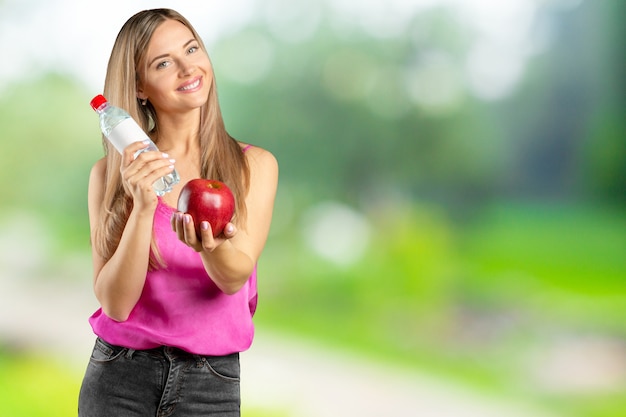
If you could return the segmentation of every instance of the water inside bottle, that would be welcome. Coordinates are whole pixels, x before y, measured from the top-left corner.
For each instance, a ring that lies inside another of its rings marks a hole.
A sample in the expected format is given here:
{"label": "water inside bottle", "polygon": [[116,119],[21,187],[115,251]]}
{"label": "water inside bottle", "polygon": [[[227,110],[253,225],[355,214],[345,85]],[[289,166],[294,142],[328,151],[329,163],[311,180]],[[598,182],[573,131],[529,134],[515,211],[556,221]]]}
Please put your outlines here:
{"label": "water inside bottle", "polygon": [[172,190],[173,186],[177,184],[180,180],[179,176],[175,168],[171,173],[164,176],[159,179],[153,183],[153,188],[155,192],[158,196],[162,196]]}
{"label": "water inside bottle", "polygon": [[[175,167],[172,172],[160,178],[153,183],[153,189],[158,196],[162,196],[167,193],[171,191],[174,186],[179,183],[180,179],[179,175]],[[151,143],[147,148],[141,149],[135,153],[134,157],[137,158],[138,155],[143,152],[148,151],[158,150],[155,145]]]}

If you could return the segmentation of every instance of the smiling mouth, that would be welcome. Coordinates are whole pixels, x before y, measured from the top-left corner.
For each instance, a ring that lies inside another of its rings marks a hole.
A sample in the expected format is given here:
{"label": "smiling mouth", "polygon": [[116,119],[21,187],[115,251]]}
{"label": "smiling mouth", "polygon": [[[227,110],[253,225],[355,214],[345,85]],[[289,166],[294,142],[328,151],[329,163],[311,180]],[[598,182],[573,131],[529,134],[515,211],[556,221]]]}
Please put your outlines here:
{"label": "smiling mouth", "polygon": [[200,84],[201,79],[199,78],[193,82],[177,89],[180,91],[187,91],[192,90],[198,87]]}

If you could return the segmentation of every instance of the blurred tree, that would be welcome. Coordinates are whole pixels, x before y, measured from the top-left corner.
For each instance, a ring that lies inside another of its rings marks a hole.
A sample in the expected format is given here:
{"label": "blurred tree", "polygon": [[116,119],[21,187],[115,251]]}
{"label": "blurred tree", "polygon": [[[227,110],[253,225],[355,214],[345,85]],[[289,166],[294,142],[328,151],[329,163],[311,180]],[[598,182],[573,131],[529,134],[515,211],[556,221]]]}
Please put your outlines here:
{"label": "blurred tree", "polygon": [[[626,6],[619,0],[584,1],[574,8],[557,8],[561,2],[537,2],[536,33],[549,33],[543,50],[533,55],[521,84],[508,96],[488,102],[476,96],[467,85],[467,54],[479,34],[453,10],[442,5],[403,17],[403,24],[381,34],[346,18],[340,20],[326,3],[311,2],[310,9],[294,9],[293,20],[263,10],[276,2],[260,5],[260,17],[245,28],[220,40],[210,51],[214,60],[227,124],[237,138],[270,148],[280,158],[282,182],[305,190],[318,201],[330,197],[355,203],[428,198],[463,211],[496,197],[619,198],[626,196],[626,149],[624,145],[626,89],[622,74],[624,58],[624,27],[619,20]],[[89,166],[101,155],[97,126],[85,103],[90,97],[67,75],[52,74],[41,80],[29,79],[6,87],[0,99],[2,133],[1,174],[21,178],[19,186],[5,190],[2,207],[38,206],[62,222],[78,219],[85,221],[84,196]],[[74,160],[77,153],[86,157]]]}
{"label": "blurred tree", "polygon": [[63,237],[60,241],[78,243],[83,248],[88,242],[88,227],[86,198],[87,182],[91,165],[103,154],[97,122],[88,106],[89,97],[66,75],[53,73],[39,79],[32,78],[16,83],[4,90],[0,102],[0,125],[2,129],[0,160],[0,176],[8,180],[4,185],[0,202],[0,213],[23,212],[43,218],[48,229],[41,233],[52,232]]}
{"label": "blurred tree", "polygon": [[[623,78],[618,69],[623,52],[624,26],[618,21],[619,11],[624,9],[624,3],[619,1],[604,2],[583,2],[579,8],[568,11],[545,9],[540,23],[552,26],[553,42],[549,49],[532,63],[530,73],[516,95],[506,100],[503,106],[493,110],[501,117],[515,154],[514,163],[507,172],[506,188],[509,194],[554,198],[587,198],[602,195],[611,199],[626,197],[626,147],[623,140],[626,126],[623,110],[626,101]],[[599,32],[598,27],[606,28]]]}
{"label": "blurred tree", "polygon": [[589,63],[597,74],[593,77],[594,107],[586,140],[581,150],[584,159],[583,172],[590,179],[585,182],[587,191],[593,196],[598,195],[615,199],[623,203],[626,199],[626,81],[624,74],[626,59],[626,29],[621,18],[626,12],[626,3],[618,0],[593,3],[598,10],[592,16],[593,20],[588,24],[587,36],[591,39],[592,49],[597,53]]}
{"label": "blurred tree", "polygon": [[[356,25],[337,26],[328,10],[319,11],[316,30],[302,40],[277,35],[270,20],[254,23],[246,30],[218,43],[214,54],[227,120],[237,138],[267,144],[279,156],[284,179],[306,185],[317,198],[329,197],[359,201],[377,194],[382,200],[400,195],[438,200],[450,207],[467,207],[489,201],[489,196],[523,196],[565,198],[593,196],[601,189],[605,196],[623,191],[626,165],[623,142],[624,118],[620,116],[624,105],[623,83],[619,69],[623,30],[616,17],[624,7],[620,1],[584,2],[575,8],[560,8],[552,1],[538,8],[537,26],[550,34],[546,49],[531,60],[522,83],[510,96],[487,102],[472,95],[465,84],[463,68],[476,33],[449,8],[437,7],[415,14],[403,30],[391,36],[376,36]],[[255,45],[264,45],[264,54],[247,64],[264,68],[263,74],[252,83],[233,80],[227,60],[236,44],[243,55]]]}
{"label": "blurred tree", "polygon": [[[375,194],[382,195],[421,189],[425,192],[468,182],[478,185],[488,182],[493,169],[483,163],[492,159],[493,148],[478,146],[488,139],[488,127],[483,121],[482,107],[454,105],[450,111],[432,114],[428,109],[420,109],[409,97],[406,84],[412,73],[415,60],[428,60],[429,51],[440,49],[458,61],[465,42],[463,30],[455,30],[454,22],[444,9],[436,11],[436,19],[424,28],[420,28],[421,38],[415,41],[405,34],[401,37],[377,38],[362,32],[352,33],[347,37],[324,20],[315,36],[303,42],[290,43],[274,38],[273,68],[262,82],[243,86],[229,80],[228,67],[220,67],[221,58],[228,54],[232,44],[239,44],[238,38],[251,36],[240,33],[218,45],[214,57],[222,89],[226,117],[237,136],[244,140],[260,141],[269,145],[278,155],[285,178],[312,186],[317,194],[356,200],[378,188]],[[261,25],[248,29],[259,37],[271,37],[270,28]],[[426,16],[415,20],[413,30],[430,19]],[[437,90],[437,86],[426,87]]]}

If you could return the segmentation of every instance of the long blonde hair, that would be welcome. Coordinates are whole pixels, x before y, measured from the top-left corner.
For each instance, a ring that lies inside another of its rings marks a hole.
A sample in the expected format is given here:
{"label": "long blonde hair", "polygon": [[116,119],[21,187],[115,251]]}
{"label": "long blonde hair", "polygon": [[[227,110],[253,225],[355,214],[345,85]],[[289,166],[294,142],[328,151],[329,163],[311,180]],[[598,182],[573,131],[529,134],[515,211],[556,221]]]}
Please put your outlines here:
{"label": "long blonde hair", "polygon": [[[137,89],[141,79],[146,52],[151,38],[157,27],[166,20],[175,20],[181,22],[190,30],[202,49],[206,50],[200,37],[189,21],[172,9],[153,9],[139,12],[130,18],[122,27],[115,41],[108,64],[103,93],[110,103],[126,110],[140,125],[146,131],[152,133],[158,142],[158,134],[159,124],[157,115],[151,104],[142,105],[137,96]],[[245,196],[249,187],[249,167],[238,142],[226,131],[218,100],[215,77],[211,77],[211,87],[207,102],[202,108],[199,131],[201,174],[203,178],[217,179],[224,182],[231,188],[236,200],[236,213],[234,221],[238,227],[245,228],[244,220],[246,216]],[[121,156],[109,142],[103,137],[106,160],[105,191],[96,232],[94,245],[99,254],[108,260],[116,250],[133,205],[131,196],[126,194],[121,179],[120,168]],[[164,265],[157,249],[153,235],[151,246],[150,267],[155,268]]]}

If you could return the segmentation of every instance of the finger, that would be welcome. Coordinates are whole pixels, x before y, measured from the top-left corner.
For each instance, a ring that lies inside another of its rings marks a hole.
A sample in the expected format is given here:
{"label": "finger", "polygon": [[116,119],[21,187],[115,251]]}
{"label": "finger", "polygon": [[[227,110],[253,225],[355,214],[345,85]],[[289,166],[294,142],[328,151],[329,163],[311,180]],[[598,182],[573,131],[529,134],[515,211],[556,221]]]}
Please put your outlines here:
{"label": "finger", "polygon": [[213,239],[213,233],[212,228],[209,222],[207,221],[203,221],[200,226],[200,230],[201,236],[203,242],[207,242],[210,240],[208,239]]}
{"label": "finger", "polygon": [[172,215],[172,221],[171,219],[173,231],[176,233],[178,239],[186,243],[185,241],[183,221],[183,213],[179,212],[177,212]]}
{"label": "finger", "polygon": [[172,214],[170,220],[170,225],[173,232],[177,232],[177,225],[179,218],[179,212],[176,212]]}
{"label": "finger", "polygon": [[229,239],[235,236],[237,232],[237,228],[234,224],[229,222],[229,224],[228,222],[224,228],[223,233],[223,234],[225,238]]}
{"label": "finger", "polygon": [[[163,153],[159,151],[146,151],[147,148],[144,142],[135,142],[124,149],[122,164],[119,170],[123,171],[130,168],[132,173],[139,170],[145,165],[149,165],[156,161],[169,161],[163,163],[167,165],[174,164],[175,160],[169,157],[168,153]],[[152,165],[152,168],[160,166],[158,165]]]}
{"label": "finger", "polygon": [[161,158],[148,161],[135,162],[127,168],[122,170],[123,177],[130,183],[139,186],[147,186],[148,188],[156,181],[160,178],[170,173],[174,170],[174,164],[172,159],[167,159]]}
{"label": "finger", "polygon": [[143,169],[146,181],[152,184],[160,178],[171,173],[174,169],[174,164],[169,160],[158,160],[147,163]]}
{"label": "finger", "polygon": [[198,236],[197,236],[192,216],[188,214],[183,214],[182,219],[182,227],[183,239],[189,246],[195,247],[199,242]]}
{"label": "finger", "polygon": [[123,153],[122,166],[127,167],[136,159],[136,155],[140,150],[147,149],[148,145],[147,143],[141,141],[137,141],[132,143],[125,148]]}
{"label": "finger", "polygon": [[136,170],[142,170],[153,171],[165,167],[171,166],[172,170],[175,163],[175,159],[170,158],[168,154],[154,151],[148,152],[143,152],[130,164],[128,168],[133,168]]}

